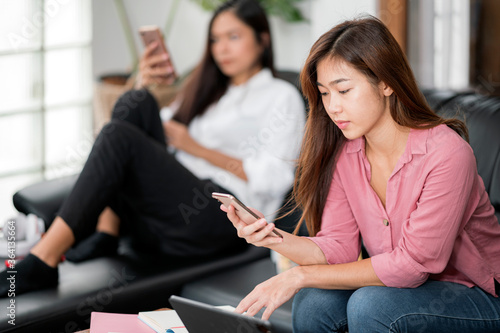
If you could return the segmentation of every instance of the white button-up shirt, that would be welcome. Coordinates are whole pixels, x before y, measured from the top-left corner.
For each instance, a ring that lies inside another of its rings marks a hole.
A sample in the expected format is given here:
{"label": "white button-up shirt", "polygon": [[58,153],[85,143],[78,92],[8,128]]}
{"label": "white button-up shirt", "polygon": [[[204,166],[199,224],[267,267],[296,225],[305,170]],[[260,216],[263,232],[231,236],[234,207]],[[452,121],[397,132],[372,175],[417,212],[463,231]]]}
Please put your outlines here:
{"label": "white button-up shirt", "polygon": [[[209,107],[202,115],[195,117],[188,127],[190,135],[202,145],[243,161],[243,168],[249,181],[244,181],[228,171],[215,166],[205,160],[182,151],[176,153],[177,160],[200,179],[209,179],[229,190],[245,204],[262,212],[268,221],[273,221],[286,193],[292,185],[305,122],[305,107],[299,92],[291,83],[273,77],[270,69],[263,69],[244,84],[236,86],[230,86],[220,100]],[[164,120],[168,110],[162,110]]]}

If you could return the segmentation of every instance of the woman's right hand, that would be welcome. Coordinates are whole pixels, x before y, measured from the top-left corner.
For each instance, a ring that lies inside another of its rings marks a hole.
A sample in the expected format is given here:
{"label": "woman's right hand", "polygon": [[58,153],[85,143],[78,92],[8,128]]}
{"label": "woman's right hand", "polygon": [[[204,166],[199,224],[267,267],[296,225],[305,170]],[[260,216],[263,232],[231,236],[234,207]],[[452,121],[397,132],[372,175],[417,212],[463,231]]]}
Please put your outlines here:
{"label": "woman's right hand", "polygon": [[154,50],[159,46],[159,42],[153,42],[147,46],[139,62],[139,72],[136,81],[136,88],[140,89],[154,84],[160,85],[162,84],[171,85],[175,80],[175,74],[172,67],[167,60],[169,59],[169,55],[164,53],[160,54],[153,54]]}
{"label": "woman's right hand", "polygon": [[263,217],[263,214],[253,209],[252,210],[258,215],[262,217],[262,218],[250,224],[247,224],[236,215],[234,207],[232,205],[227,208],[222,204],[220,209],[226,212],[229,219],[237,230],[237,233],[240,238],[244,238],[249,244],[260,247],[268,247],[274,244],[280,243],[284,240],[280,237],[276,237],[272,232],[275,228],[274,223],[268,223]]}

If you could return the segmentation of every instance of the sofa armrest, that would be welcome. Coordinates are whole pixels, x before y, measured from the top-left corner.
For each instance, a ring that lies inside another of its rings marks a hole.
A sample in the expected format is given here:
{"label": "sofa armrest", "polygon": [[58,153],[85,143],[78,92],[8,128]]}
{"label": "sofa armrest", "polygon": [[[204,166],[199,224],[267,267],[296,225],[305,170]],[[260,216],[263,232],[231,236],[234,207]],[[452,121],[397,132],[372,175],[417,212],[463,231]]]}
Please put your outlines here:
{"label": "sofa armrest", "polygon": [[46,228],[50,225],[55,217],[58,210],[72,189],[79,175],[73,175],[51,180],[39,182],[24,188],[15,193],[13,197],[13,202],[16,209],[20,212],[27,214],[35,214],[44,220]]}

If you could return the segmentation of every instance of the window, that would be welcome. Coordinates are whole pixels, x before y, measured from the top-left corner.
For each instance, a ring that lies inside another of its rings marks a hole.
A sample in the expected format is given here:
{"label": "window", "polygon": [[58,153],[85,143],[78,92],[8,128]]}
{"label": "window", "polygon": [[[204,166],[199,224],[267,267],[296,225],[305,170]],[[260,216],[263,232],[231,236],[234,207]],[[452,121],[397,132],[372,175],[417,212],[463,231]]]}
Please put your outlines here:
{"label": "window", "polygon": [[15,191],[34,182],[77,172],[81,168],[93,143],[92,124],[91,22],[91,0],[0,0],[0,90],[2,94],[0,105],[0,223],[16,213],[12,203],[12,196]]}
{"label": "window", "polygon": [[469,0],[435,0],[434,5],[434,61],[435,65],[434,76],[434,83],[435,87],[440,88],[463,89],[469,87],[469,23],[470,19],[469,8]]}
{"label": "window", "polygon": [[470,7],[469,0],[437,0],[433,1],[408,1],[408,56],[419,85],[426,88],[433,87],[447,89],[466,89],[469,85],[469,37]]}

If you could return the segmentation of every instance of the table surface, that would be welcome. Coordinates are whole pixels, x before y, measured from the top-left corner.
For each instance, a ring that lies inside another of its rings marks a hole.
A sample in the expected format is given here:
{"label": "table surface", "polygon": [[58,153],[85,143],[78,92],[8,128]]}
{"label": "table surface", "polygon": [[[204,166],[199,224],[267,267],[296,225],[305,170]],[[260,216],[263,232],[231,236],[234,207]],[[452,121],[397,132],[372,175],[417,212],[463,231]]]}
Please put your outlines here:
{"label": "table surface", "polygon": [[[85,329],[87,330],[82,330],[74,333],[90,333],[90,329]],[[163,308],[159,309],[155,310],[155,311],[170,310],[172,309],[169,308]]]}

